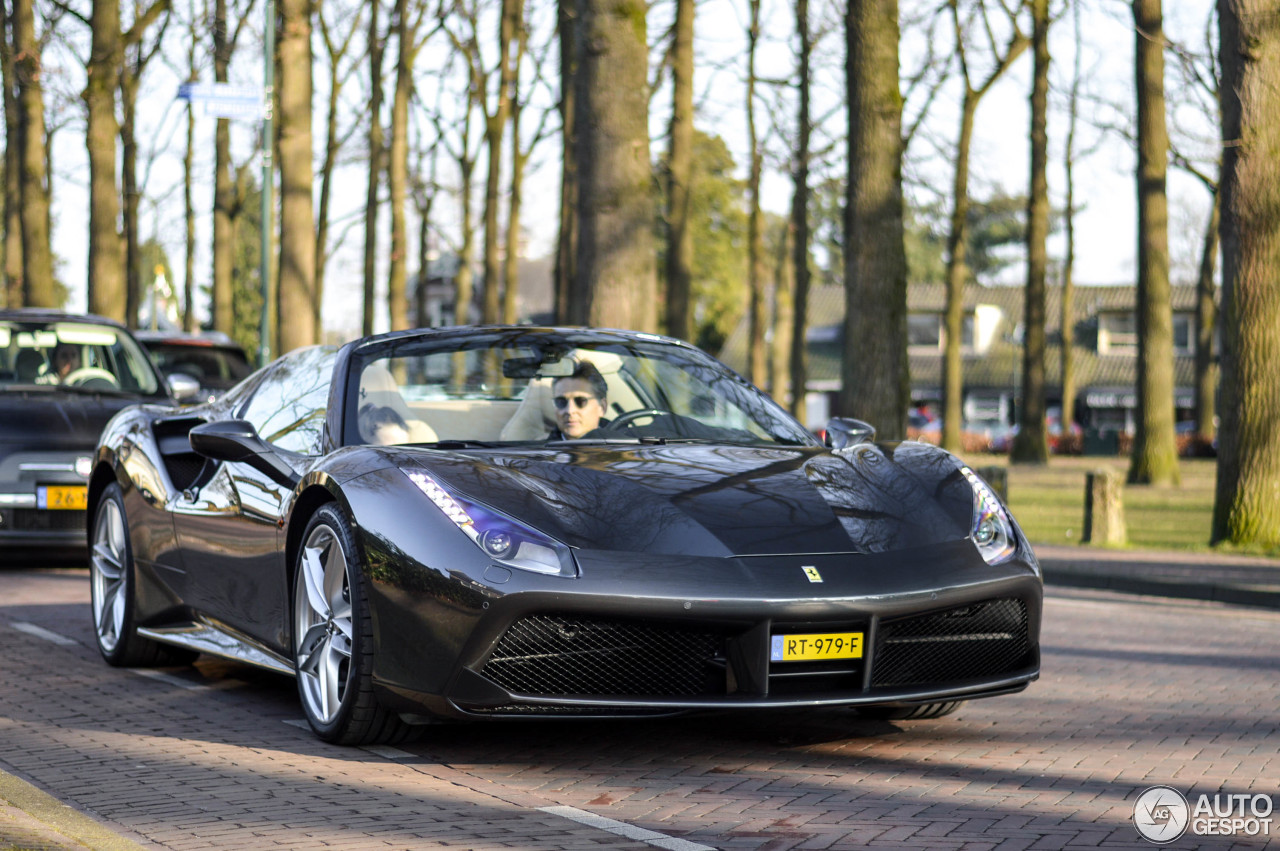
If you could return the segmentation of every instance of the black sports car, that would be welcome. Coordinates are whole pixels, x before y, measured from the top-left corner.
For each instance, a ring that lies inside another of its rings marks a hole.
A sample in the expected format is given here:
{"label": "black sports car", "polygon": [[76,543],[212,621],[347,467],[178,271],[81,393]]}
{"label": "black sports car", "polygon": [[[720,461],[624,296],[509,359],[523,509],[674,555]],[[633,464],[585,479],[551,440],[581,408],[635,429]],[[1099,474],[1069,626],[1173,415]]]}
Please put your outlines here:
{"label": "black sports car", "polygon": [[125,406],[144,401],[165,404],[172,402],[165,382],[124,327],[103,318],[43,310],[0,310],[0,545],[7,547],[67,548],[83,553],[87,478],[100,433],[109,419]]}
{"label": "black sports car", "polygon": [[601,330],[483,327],[400,332],[289,353],[210,404],[181,410],[142,405],[120,412],[102,435],[89,488],[93,615],[101,653],[113,665],[136,665],[206,651],[295,676],[306,715],[318,736],[339,743],[393,741],[432,719],[463,718],[663,715],[688,711],[844,705],[890,717],[937,717],[966,699],[1018,692],[1038,676],[1042,579],[1028,543],[994,492],[959,459],[923,442],[874,443],[871,427],[853,420],[832,421],[825,446],[767,397],[711,357],[681,342],[646,334]]}

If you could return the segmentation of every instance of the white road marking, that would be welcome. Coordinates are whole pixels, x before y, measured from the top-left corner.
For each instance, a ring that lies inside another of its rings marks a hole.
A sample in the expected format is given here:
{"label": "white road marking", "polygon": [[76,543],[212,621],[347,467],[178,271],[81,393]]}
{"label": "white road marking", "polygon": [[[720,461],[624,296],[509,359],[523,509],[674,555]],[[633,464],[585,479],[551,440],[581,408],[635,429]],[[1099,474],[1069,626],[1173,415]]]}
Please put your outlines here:
{"label": "white road marking", "polygon": [[31,623],[25,622],[14,622],[12,625],[14,629],[25,633],[62,646],[75,646],[79,644],[76,641]]}
{"label": "white road marking", "polygon": [[198,691],[209,691],[209,686],[198,683],[194,683],[177,676],[160,671],[140,668],[129,668],[129,672],[187,690]]}
{"label": "white road marking", "polygon": [[561,817],[630,839],[641,841],[654,846],[672,851],[717,851],[713,847],[699,844],[686,840],[667,836],[663,834],[631,825],[568,806],[555,806],[538,808],[543,812]]}

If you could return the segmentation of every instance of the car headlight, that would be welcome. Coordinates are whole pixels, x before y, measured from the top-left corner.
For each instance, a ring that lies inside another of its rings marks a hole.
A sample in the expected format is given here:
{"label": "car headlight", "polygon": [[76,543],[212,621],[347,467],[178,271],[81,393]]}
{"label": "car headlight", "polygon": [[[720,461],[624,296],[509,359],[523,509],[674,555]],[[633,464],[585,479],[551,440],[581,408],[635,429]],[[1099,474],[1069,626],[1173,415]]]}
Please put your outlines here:
{"label": "car headlight", "polygon": [[970,536],[980,553],[988,564],[997,564],[1011,558],[1016,551],[1016,540],[1011,519],[995,492],[967,466],[961,466],[960,471],[972,488],[974,509],[973,524]]}
{"label": "car headlight", "polygon": [[508,567],[549,575],[576,576],[576,564],[568,547],[499,512],[449,493],[426,473],[405,471],[410,480],[493,561]]}

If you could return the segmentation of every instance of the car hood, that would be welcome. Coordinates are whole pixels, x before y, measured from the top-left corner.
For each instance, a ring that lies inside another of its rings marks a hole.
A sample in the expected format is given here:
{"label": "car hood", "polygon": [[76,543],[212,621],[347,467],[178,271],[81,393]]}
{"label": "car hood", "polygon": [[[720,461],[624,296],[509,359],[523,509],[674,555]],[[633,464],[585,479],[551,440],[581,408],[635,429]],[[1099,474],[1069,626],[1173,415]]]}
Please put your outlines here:
{"label": "car hood", "polygon": [[138,397],[101,394],[85,394],[60,391],[54,387],[28,390],[9,390],[0,394],[0,444],[8,451],[17,448],[47,450],[93,450],[106,423],[120,410],[139,401]]}
{"label": "car hood", "polygon": [[441,484],[457,494],[503,512],[575,547],[661,554],[735,556],[889,551],[966,538],[972,524],[973,494],[954,457],[931,446],[909,442],[900,444],[864,444],[839,452],[817,447],[761,447],[700,445],[550,447],[544,450],[407,453]]}

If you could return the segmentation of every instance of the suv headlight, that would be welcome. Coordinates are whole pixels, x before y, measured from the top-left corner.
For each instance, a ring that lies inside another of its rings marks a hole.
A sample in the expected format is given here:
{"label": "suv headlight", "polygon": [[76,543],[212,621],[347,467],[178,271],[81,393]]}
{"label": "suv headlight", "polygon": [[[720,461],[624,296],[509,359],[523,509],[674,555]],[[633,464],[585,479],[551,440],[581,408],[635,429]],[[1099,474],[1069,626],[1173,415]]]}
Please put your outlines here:
{"label": "suv headlight", "polygon": [[970,538],[988,564],[997,564],[1007,560],[1013,556],[1017,548],[1013,525],[1007,511],[994,491],[968,466],[961,466],[960,471],[972,488],[974,512]]}
{"label": "suv headlight", "polygon": [[509,567],[543,574],[576,577],[576,564],[568,547],[499,512],[450,493],[427,474],[415,471],[404,471],[410,480],[493,561]]}

